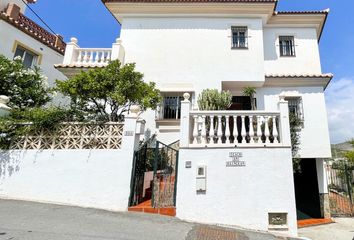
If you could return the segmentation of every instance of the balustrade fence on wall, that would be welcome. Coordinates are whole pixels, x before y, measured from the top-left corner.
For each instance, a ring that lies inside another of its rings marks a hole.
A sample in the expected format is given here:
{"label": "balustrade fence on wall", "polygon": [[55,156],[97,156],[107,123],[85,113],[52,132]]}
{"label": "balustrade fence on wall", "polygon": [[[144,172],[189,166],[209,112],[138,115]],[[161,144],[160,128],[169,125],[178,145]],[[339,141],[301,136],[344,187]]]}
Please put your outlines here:
{"label": "balustrade fence on wall", "polygon": [[202,145],[217,146],[224,145],[224,146],[247,145],[280,145],[279,130],[279,122],[280,112],[245,111],[193,111],[189,114],[192,118],[192,133],[193,139],[190,145],[197,146]]}
{"label": "balustrade fence on wall", "polygon": [[258,147],[275,147],[284,146],[291,147],[288,103],[282,99],[279,102],[279,111],[190,111],[191,107],[187,94],[181,104],[181,147],[237,147],[241,146]]}
{"label": "balustrade fence on wall", "polygon": [[78,57],[76,63],[76,64],[89,65],[104,65],[108,64],[111,59],[111,52],[112,50],[108,48],[99,48],[95,49],[91,48],[92,49],[84,48],[80,48],[75,51],[79,52],[77,53]]}

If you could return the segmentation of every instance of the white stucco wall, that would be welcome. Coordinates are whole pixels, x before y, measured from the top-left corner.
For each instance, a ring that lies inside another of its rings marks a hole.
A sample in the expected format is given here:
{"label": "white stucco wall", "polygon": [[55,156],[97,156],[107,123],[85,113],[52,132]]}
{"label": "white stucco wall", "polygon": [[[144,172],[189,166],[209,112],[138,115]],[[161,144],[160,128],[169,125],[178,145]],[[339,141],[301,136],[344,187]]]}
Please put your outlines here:
{"label": "white stucco wall", "polygon": [[323,87],[286,87],[282,88],[278,87],[270,88],[261,88],[257,89],[257,99],[258,109],[263,109],[272,111],[277,109],[277,103],[279,100],[279,95],[282,93],[291,94],[295,93],[300,95],[303,103],[304,121],[303,128],[301,129],[300,138],[300,144],[299,155],[303,158],[331,158],[331,153],[330,142],[326,108],[323,90]]}
{"label": "white stucco wall", "polygon": [[[144,73],[146,81],[155,81],[159,87],[164,87],[164,84],[187,83],[192,84],[193,90],[197,93],[206,88],[221,88],[221,81],[252,81],[262,83],[264,78],[262,18],[202,18],[155,17],[151,18],[124,18],[121,31],[121,36],[126,53],[125,62],[136,62],[138,70]],[[248,26],[249,49],[231,49],[231,26]]]}
{"label": "white stucco wall", "polygon": [[[264,59],[265,73],[268,74],[321,74],[321,69],[318,42],[316,28],[291,28],[269,27],[264,27]],[[296,57],[281,57],[279,50],[279,36],[294,36]]]}
{"label": "white stucco wall", "polygon": [[[17,41],[29,47],[35,51],[42,55],[42,59],[41,64],[38,65],[42,71],[43,74],[48,77],[48,82],[51,87],[54,84],[56,79],[63,80],[67,78],[60,72],[54,68],[54,64],[62,63],[64,56],[50,48],[26,34],[4,21],[0,19],[0,53],[10,59],[13,59],[15,52],[13,52],[13,48],[16,40]],[[60,97],[54,99],[55,103],[62,101]]]}
{"label": "white stucco wall", "polygon": [[117,211],[123,211],[127,209],[130,190],[130,183],[133,154],[130,152],[127,154],[120,150],[45,150],[41,151],[33,150],[26,151],[6,152],[0,154],[0,198],[6,198],[47,202],[105,209]]}
{"label": "white stucco wall", "polygon": [[[289,229],[288,234],[297,235],[295,199],[291,155],[290,148],[257,148],[249,149],[243,148],[241,149],[180,149],[179,159],[177,195],[177,217],[188,220],[206,223],[214,223],[241,226],[246,228],[262,230],[268,231],[268,212],[283,213],[288,213],[288,225]],[[196,194],[196,180],[197,168],[200,164],[207,166],[206,175],[206,194]],[[230,161],[229,152],[242,152],[243,156],[240,160],[245,161],[246,167],[226,167],[226,161]],[[185,168],[185,161],[192,161],[192,168]]]}

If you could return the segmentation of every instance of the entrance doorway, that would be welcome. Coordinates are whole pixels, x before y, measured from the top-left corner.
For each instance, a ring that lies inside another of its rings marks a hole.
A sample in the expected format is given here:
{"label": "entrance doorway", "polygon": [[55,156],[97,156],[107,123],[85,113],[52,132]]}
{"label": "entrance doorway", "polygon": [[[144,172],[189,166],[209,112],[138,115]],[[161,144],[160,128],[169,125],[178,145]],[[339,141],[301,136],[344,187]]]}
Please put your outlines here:
{"label": "entrance doorway", "polygon": [[321,218],[320,199],[319,194],[317,174],[316,163],[316,159],[301,159],[300,165],[301,167],[301,171],[294,173],[295,195],[296,201],[297,215],[297,219],[300,220],[317,218]]}
{"label": "entrance doorway", "polygon": [[[129,204],[129,211],[136,211],[162,214],[167,215],[175,215],[176,195],[177,178],[178,158],[178,150],[172,147],[157,141],[149,141],[144,143],[139,150],[135,152],[133,164],[131,184],[131,190]],[[175,142],[172,146],[176,146]]]}

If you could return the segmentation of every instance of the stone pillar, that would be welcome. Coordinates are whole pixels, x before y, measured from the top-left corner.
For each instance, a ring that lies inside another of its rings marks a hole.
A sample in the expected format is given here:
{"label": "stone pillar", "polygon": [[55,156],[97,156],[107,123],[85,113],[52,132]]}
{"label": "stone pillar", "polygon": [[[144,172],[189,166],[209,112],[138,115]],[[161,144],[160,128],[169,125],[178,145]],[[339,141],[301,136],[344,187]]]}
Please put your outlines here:
{"label": "stone pillar", "polygon": [[190,136],[190,117],[189,115],[191,107],[191,103],[189,99],[190,99],[190,94],[188,93],[184,93],[183,98],[184,96],[184,100],[181,103],[181,113],[180,132],[180,147],[187,147],[189,146]]}
{"label": "stone pillar", "polygon": [[0,117],[3,116],[4,116],[8,115],[10,110],[12,109],[6,105],[8,104],[10,100],[9,97],[2,95],[0,95]]}
{"label": "stone pillar", "polygon": [[124,63],[125,52],[124,49],[122,45],[122,40],[119,38],[117,38],[115,43],[112,44],[112,47],[111,60],[119,60],[123,65]]}
{"label": "stone pillar", "polygon": [[78,53],[77,49],[79,48],[78,41],[76,38],[72,37],[70,42],[68,43],[67,43],[64,57],[63,64],[67,65],[72,64],[76,62],[78,57]]}
{"label": "stone pillar", "polygon": [[318,182],[319,194],[320,201],[321,215],[324,218],[329,218],[331,217],[330,208],[329,198],[328,187],[327,179],[326,164],[324,160],[325,159],[316,159],[316,165]]}
{"label": "stone pillar", "polygon": [[283,145],[284,146],[291,146],[290,124],[289,119],[289,113],[288,102],[283,98],[285,97],[280,97],[280,100],[278,104],[278,108],[280,112],[280,119],[279,136],[281,136],[281,138],[280,138]]}
{"label": "stone pillar", "polygon": [[125,118],[123,131],[122,146],[122,150],[130,152],[133,154],[135,149],[136,150],[139,146],[140,134],[144,133],[143,132],[142,130],[144,127],[145,121],[141,122],[141,119],[138,119],[139,113],[141,110],[139,106],[131,106],[130,111],[130,112]]}

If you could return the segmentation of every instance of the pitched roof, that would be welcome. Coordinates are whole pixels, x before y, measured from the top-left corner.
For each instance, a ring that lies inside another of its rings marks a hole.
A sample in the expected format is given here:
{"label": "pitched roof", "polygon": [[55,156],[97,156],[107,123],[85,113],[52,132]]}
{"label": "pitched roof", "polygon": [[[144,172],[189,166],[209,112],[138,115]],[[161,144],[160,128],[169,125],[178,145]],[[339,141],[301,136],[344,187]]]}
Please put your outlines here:
{"label": "pitched roof", "polygon": [[103,3],[120,2],[128,2],[137,3],[141,2],[146,3],[200,3],[226,3],[228,2],[233,3],[275,3],[279,0],[102,0]]}
{"label": "pitched roof", "polygon": [[17,19],[12,18],[6,14],[7,13],[3,11],[1,12],[0,13],[0,19],[1,19],[7,22],[20,30],[25,33],[29,35],[35,39],[41,42],[54,50],[63,55],[65,51],[66,44],[62,39],[61,37],[53,34],[49,32],[45,29],[40,26],[29,18],[24,15],[20,12]]}

